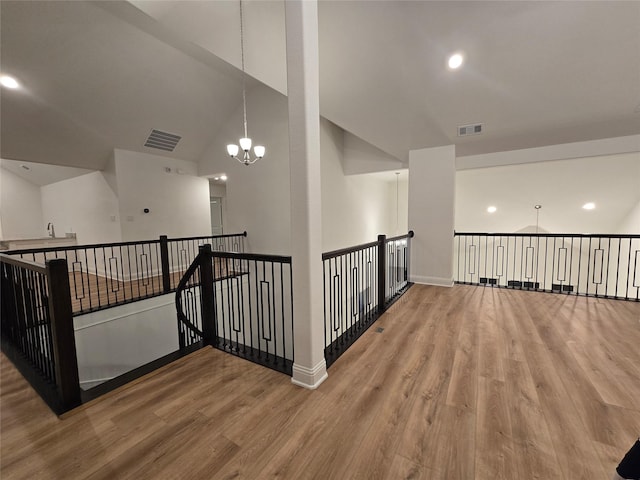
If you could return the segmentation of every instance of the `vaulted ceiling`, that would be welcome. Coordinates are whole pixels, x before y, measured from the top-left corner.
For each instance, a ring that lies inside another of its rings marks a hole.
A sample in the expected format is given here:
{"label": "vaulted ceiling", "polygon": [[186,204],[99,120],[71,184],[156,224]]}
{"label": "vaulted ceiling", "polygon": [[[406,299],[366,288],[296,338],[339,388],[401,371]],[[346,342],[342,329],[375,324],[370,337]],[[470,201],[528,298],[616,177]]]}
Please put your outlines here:
{"label": "vaulted ceiling", "polygon": [[[545,2],[319,1],[320,105],[322,115],[352,134],[404,162],[410,150],[454,143],[460,156],[640,133],[640,2]],[[1,93],[1,154],[3,158],[96,169],[102,168],[115,148],[149,152],[142,144],[153,128],[183,136],[172,156],[197,162],[226,118],[240,107],[241,89],[238,1],[90,1],[1,1],[1,71],[17,77],[25,88]],[[283,1],[245,1],[246,63],[249,89],[260,82],[286,95],[286,56]],[[462,138],[456,136],[458,125],[483,122],[484,134]],[[446,67],[447,57],[455,51],[464,51],[466,63],[455,72]]]}

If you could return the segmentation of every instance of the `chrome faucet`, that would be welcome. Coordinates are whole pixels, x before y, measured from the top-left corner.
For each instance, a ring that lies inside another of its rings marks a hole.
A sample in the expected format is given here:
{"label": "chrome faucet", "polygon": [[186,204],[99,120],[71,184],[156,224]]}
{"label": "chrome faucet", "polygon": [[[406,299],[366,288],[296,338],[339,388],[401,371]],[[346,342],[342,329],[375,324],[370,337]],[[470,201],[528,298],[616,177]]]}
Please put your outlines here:
{"label": "chrome faucet", "polygon": [[47,228],[50,237],[55,238],[55,231],[53,223],[49,222],[47,226]]}

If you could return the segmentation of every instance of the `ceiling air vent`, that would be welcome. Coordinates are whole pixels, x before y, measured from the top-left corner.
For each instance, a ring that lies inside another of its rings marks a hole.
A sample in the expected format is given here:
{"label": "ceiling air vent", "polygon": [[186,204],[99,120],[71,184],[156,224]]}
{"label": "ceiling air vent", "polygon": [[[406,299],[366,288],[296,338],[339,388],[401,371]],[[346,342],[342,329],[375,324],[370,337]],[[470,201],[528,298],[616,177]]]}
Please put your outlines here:
{"label": "ceiling air vent", "polygon": [[458,126],[457,131],[458,129],[458,136],[462,136],[477,135],[482,133],[483,128],[482,124],[469,124],[471,125]]}
{"label": "ceiling air vent", "polygon": [[144,146],[171,152],[173,152],[177,144],[182,137],[177,135],[165,132],[159,130],[153,129],[145,142]]}

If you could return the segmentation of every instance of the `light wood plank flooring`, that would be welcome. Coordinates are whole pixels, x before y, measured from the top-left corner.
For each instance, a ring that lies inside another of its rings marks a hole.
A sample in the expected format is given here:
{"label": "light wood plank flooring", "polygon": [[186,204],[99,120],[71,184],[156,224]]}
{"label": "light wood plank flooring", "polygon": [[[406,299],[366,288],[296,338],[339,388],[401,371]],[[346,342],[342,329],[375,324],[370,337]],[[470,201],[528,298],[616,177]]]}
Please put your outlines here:
{"label": "light wood plank flooring", "polygon": [[[69,272],[69,280],[71,293],[72,309],[75,314],[84,313],[97,309],[103,309],[110,305],[115,305],[133,301],[143,298],[159,295],[163,293],[163,281],[162,276],[146,276],[142,278],[125,281],[85,272]],[[214,268],[213,273],[215,279],[225,278],[229,275],[241,273],[227,268],[226,262],[216,259],[213,264]],[[175,289],[182,278],[184,271],[170,272],[170,285]]]}
{"label": "light wood plank flooring", "polygon": [[640,303],[464,286],[444,288],[415,285],[329,370],[329,379],[313,392],[292,386],[288,377],[207,347],[58,419],[48,410],[3,355],[1,363],[1,479],[43,479],[388,479],[497,480],[610,479],[617,463],[640,433]]}

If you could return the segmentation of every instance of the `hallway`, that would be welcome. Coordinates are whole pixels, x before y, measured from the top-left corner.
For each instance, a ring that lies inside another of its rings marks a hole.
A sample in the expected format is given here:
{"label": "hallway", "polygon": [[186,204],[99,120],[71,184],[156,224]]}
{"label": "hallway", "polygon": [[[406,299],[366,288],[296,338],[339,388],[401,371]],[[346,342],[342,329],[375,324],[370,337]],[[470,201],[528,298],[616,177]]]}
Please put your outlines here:
{"label": "hallway", "polygon": [[445,480],[534,479],[606,479],[640,432],[640,303],[457,285],[452,288],[415,285],[329,369],[329,378],[314,393],[291,385],[289,377],[210,348],[201,350],[57,419],[2,354],[1,369],[1,477],[5,480],[17,478],[165,479],[269,479],[440,479]]}

